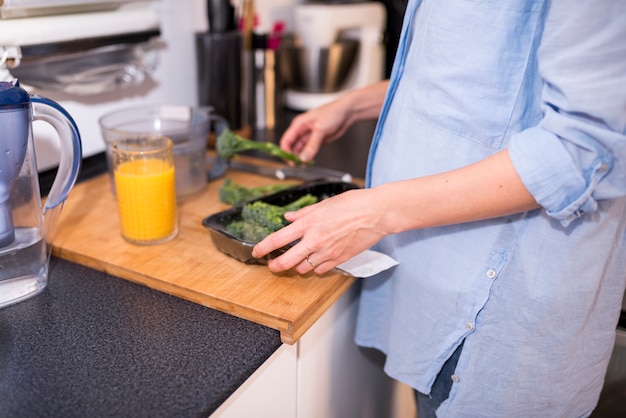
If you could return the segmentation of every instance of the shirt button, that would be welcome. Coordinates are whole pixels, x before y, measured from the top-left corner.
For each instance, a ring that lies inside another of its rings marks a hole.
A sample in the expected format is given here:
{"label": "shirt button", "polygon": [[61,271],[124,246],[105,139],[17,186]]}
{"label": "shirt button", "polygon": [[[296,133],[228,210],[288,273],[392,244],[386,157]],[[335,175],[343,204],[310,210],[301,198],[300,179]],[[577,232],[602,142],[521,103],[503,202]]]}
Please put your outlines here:
{"label": "shirt button", "polygon": [[460,379],[459,378],[456,374],[452,374],[454,375],[451,375],[451,379],[454,383],[458,383]]}
{"label": "shirt button", "polygon": [[495,279],[495,278],[497,275],[496,271],[493,269],[489,269],[486,274],[489,279]]}
{"label": "shirt button", "polygon": [[608,169],[608,165],[607,163],[603,163],[599,166],[598,171],[599,172],[606,172]]}
{"label": "shirt button", "polygon": [[474,324],[470,322],[467,322],[465,326],[466,330],[470,331],[474,330]]}

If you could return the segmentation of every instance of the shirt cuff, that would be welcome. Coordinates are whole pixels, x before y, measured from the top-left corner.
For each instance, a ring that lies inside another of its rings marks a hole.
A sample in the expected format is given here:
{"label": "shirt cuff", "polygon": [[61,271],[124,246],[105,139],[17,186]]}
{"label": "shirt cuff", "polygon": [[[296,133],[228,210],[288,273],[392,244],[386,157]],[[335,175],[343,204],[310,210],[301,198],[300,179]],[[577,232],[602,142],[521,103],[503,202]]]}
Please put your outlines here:
{"label": "shirt cuff", "polygon": [[592,158],[576,158],[565,145],[559,137],[537,125],[512,137],[508,147],[510,157],[515,168],[525,186],[535,199],[546,211],[548,215],[560,221],[563,226],[567,226],[574,220],[584,213],[596,210],[598,205],[592,194],[599,181],[604,177],[610,168],[612,162],[605,156],[597,154]]}

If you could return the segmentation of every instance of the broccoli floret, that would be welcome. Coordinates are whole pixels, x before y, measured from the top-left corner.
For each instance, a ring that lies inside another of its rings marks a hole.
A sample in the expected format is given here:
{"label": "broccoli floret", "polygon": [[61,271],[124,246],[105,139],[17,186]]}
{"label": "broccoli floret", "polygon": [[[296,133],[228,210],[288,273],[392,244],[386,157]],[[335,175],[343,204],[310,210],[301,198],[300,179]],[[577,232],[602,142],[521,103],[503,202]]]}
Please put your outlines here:
{"label": "broccoli floret", "polygon": [[217,139],[216,144],[217,153],[223,160],[228,161],[234,157],[238,153],[249,150],[257,150],[272,156],[280,158],[287,161],[291,161],[298,164],[302,163],[299,157],[295,154],[284,151],[276,144],[269,142],[263,142],[255,141],[241,137],[229,129],[224,129]]}
{"label": "broccoli floret", "polygon": [[220,202],[232,205],[237,205],[280,191],[281,191],[294,185],[283,183],[247,188],[236,183],[226,177],[219,191]]}
{"label": "broccoli floret", "polygon": [[260,225],[275,231],[285,226],[287,222],[284,217],[284,214],[289,211],[294,211],[317,202],[317,198],[311,194],[307,194],[284,206],[273,205],[262,201],[256,201],[245,205],[242,210],[242,219],[254,222]]}
{"label": "broccoli floret", "polygon": [[285,226],[287,222],[283,216],[286,211],[283,207],[278,206],[259,201],[255,201],[244,206],[241,214],[243,219],[255,223],[271,230],[271,231],[275,231]]}
{"label": "broccoli floret", "polygon": [[260,242],[260,241],[273,232],[273,231],[254,222],[243,220],[237,220],[239,221],[234,221],[227,225],[226,229],[229,234],[243,241],[254,243]]}
{"label": "broccoli floret", "polygon": [[293,211],[318,202],[318,198],[311,194],[306,194],[300,198],[284,206],[274,205],[261,201],[257,201],[246,204],[242,209],[241,215],[242,219],[231,222],[226,228],[227,232],[239,239],[254,243],[259,242],[268,235],[280,229],[288,224],[284,216],[287,211]]}

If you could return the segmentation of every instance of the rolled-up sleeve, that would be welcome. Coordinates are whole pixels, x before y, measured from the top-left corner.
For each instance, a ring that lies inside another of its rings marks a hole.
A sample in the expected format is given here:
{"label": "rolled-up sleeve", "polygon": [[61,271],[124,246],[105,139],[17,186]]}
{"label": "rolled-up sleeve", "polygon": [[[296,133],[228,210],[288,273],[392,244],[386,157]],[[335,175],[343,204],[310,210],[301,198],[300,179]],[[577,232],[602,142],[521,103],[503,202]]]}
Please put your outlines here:
{"label": "rolled-up sleeve", "polygon": [[539,51],[539,72],[543,80],[542,103],[543,117],[538,125],[525,130],[512,137],[508,147],[513,164],[528,190],[546,210],[548,214],[566,225],[583,213],[595,210],[599,200],[626,197],[626,1],[600,0],[570,7],[570,1],[551,2],[548,19],[558,23],[546,24]]}

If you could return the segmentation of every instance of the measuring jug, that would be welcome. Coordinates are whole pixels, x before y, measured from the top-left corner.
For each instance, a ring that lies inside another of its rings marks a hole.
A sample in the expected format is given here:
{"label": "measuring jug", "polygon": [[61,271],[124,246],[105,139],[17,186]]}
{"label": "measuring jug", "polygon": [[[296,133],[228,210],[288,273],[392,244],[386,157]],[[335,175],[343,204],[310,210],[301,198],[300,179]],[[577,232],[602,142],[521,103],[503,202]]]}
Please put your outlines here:
{"label": "measuring jug", "polygon": [[[40,96],[28,94],[19,84],[17,80],[0,82],[0,308],[24,300],[41,292],[47,284],[51,245],[63,204],[75,182],[79,171],[82,155],[80,136],[76,124],[66,110],[54,101]],[[31,123],[34,119],[49,123],[58,133],[61,153],[59,167],[53,184],[43,207],[41,196]]]}
{"label": "measuring jug", "polygon": [[183,198],[194,194],[202,190],[207,184],[207,147],[210,132],[220,132],[229,124],[223,117],[214,113],[212,107],[195,107],[180,105],[152,104],[114,110],[102,116],[99,120],[102,135],[107,147],[107,162],[112,181],[113,175],[111,153],[111,147],[114,142],[132,138],[145,138],[153,136],[166,136],[173,140],[173,148],[175,171],[176,194],[178,198]]}

